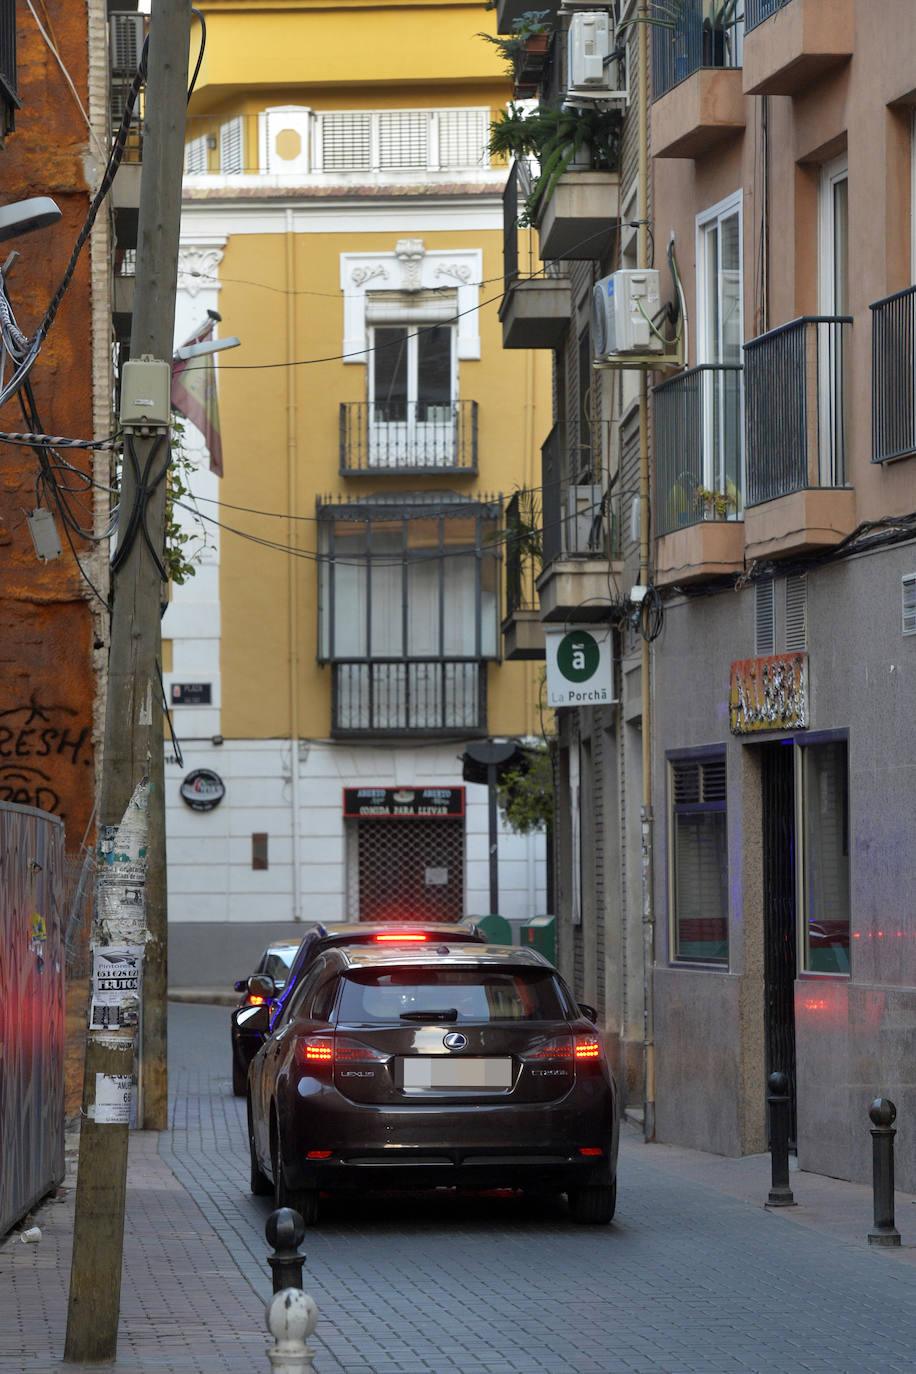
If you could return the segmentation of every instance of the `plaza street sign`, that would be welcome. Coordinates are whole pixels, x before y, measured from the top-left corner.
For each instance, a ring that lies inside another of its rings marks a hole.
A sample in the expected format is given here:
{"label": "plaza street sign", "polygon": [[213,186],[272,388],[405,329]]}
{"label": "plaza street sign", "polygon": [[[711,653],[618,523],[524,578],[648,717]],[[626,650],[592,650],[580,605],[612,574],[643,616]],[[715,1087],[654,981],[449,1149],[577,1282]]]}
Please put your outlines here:
{"label": "plaza street sign", "polygon": [[573,627],[544,625],[546,652],[547,704],[551,707],[595,706],[615,703],[613,680],[612,632],[609,627]]}

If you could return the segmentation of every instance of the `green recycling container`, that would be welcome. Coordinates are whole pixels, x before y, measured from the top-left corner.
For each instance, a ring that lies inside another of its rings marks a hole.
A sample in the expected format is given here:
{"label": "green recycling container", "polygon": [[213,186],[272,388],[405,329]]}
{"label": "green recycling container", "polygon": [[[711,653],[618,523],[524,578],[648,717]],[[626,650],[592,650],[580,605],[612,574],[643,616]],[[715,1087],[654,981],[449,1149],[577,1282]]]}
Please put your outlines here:
{"label": "green recycling container", "polygon": [[489,943],[511,945],[513,941],[512,929],[508,921],[499,914],[490,914],[476,919],[477,926],[484,934]]}
{"label": "green recycling container", "polygon": [[554,915],[535,915],[520,928],[520,945],[534,948],[552,963],[556,961],[556,924]]}

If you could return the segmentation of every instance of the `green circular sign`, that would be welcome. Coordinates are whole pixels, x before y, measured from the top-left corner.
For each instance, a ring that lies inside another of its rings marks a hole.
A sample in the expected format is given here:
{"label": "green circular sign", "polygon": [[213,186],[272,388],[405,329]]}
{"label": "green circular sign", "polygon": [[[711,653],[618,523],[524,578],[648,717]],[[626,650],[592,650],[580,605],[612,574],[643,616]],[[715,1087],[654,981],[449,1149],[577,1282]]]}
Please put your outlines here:
{"label": "green circular sign", "polygon": [[581,683],[591,678],[599,667],[600,659],[599,645],[590,633],[579,630],[568,634],[561,640],[557,650],[556,662],[561,675],[570,682]]}

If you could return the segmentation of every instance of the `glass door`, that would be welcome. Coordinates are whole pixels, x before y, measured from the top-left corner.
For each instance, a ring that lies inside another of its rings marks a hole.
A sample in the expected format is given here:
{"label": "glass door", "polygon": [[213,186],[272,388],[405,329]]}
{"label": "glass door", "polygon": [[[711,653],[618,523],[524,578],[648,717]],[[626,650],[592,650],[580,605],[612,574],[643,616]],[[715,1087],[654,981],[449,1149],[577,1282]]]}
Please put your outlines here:
{"label": "glass door", "polygon": [[453,329],[447,325],[419,327],[388,325],[374,327],[370,390],[369,462],[371,467],[422,468],[451,466],[455,455],[454,358]]}

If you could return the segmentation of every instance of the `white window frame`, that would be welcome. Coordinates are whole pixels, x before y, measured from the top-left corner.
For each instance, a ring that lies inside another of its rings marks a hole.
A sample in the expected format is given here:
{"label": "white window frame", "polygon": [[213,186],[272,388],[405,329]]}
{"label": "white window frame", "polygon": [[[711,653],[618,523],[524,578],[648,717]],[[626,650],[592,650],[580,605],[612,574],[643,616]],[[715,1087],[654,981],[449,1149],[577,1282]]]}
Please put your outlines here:
{"label": "white window frame", "polygon": [[[718,240],[716,248],[717,263],[721,265],[721,228],[725,221],[737,216],[738,265],[735,298],[737,303],[739,350],[735,363],[744,364],[739,345],[744,341],[743,306],[743,190],[738,190],[697,215],[695,223],[697,365],[724,363],[724,294],[723,288],[727,272],[719,267],[716,274],[715,290],[718,320],[714,345],[710,347],[710,296],[713,285],[709,279],[707,256],[707,236],[714,230]],[[704,435],[719,434],[722,447],[714,453],[712,444],[704,443],[703,462],[704,466],[703,483],[711,490],[726,490],[726,465],[724,449],[726,431],[724,416],[726,388],[708,385],[704,392]],[[740,448],[737,489],[744,491],[744,423],[739,426]],[[743,413],[743,371],[740,382],[741,407]],[[717,417],[713,408],[717,403],[719,412]]]}

